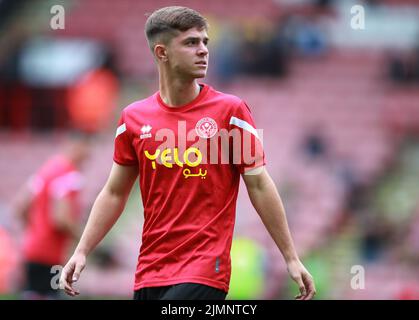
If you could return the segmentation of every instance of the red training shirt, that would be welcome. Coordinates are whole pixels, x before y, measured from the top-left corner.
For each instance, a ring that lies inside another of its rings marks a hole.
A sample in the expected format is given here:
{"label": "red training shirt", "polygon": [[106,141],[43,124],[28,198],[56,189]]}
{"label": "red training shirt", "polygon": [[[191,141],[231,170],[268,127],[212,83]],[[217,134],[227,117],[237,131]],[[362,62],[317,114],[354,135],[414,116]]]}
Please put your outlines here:
{"label": "red training shirt", "polygon": [[71,239],[70,235],[57,229],[53,222],[53,200],[59,198],[67,198],[71,207],[71,217],[77,221],[80,217],[81,211],[80,209],[79,196],[82,185],[82,178],[81,174],[68,159],[60,155],[52,158],[44,164],[42,168],[30,179],[29,186],[34,196],[29,211],[29,220],[23,244],[23,250],[26,261],[50,265],[60,265],[65,262],[68,246]]}
{"label": "red training shirt", "polygon": [[158,92],[146,99],[132,103],[123,110],[115,138],[114,161],[121,165],[134,165],[139,167],[139,181],[144,209],[144,222],[142,239],[135,279],[134,291],[145,287],[164,286],[188,282],[198,283],[214,287],[228,292],[231,271],[230,254],[235,218],[235,211],[241,173],[249,169],[263,166],[265,162],[261,142],[249,109],[245,103],[237,97],[219,92],[204,83],[200,94],[189,104],[179,107],[169,107],[162,100]]}

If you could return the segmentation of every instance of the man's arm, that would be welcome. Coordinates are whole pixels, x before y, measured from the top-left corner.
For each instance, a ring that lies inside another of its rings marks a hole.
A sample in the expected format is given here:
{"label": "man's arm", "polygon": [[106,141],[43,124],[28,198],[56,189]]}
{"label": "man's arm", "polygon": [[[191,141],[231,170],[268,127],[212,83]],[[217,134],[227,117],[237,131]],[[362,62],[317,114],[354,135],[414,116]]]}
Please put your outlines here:
{"label": "man's arm", "polygon": [[312,299],[316,292],[313,278],[300,261],[295,249],[289,229],[283,204],[274,183],[264,167],[262,172],[254,175],[250,174],[243,174],[242,176],[247,188],[250,199],[254,207],[260,216],[262,221],[281,252],[286,262],[288,271],[292,279],[299,285],[300,294],[295,299],[305,300]]}
{"label": "man's arm", "polygon": [[28,184],[25,184],[18,192],[12,201],[12,204],[13,210],[16,216],[21,223],[25,226],[27,225],[29,218],[29,210],[34,197],[33,193],[28,186]]}
{"label": "man's arm", "polygon": [[79,229],[77,222],[72,218],[71,213],[72,210],[70,201],[65,197],[60,198],[53,199],[53,204],[52,217],[55,227],[59,230],[68,234],[74,238],[78,238],[80,236]]}
{"label": "man's arm", "polygon": [[72,296],[80,294],[72,287],[72,283],[78,280],[81,272],[85,267],[87,255],[92,251],[108,232],[115,223],[121,214],[124,208],[132,187],[138,175],[138,168],[135,166],[122,166],[114,163],[107,182],[99,194],[93,206],[88,220],[80,240],[73,255],[63,269],[60,279],[60,288],[65,289],[66,293]]}

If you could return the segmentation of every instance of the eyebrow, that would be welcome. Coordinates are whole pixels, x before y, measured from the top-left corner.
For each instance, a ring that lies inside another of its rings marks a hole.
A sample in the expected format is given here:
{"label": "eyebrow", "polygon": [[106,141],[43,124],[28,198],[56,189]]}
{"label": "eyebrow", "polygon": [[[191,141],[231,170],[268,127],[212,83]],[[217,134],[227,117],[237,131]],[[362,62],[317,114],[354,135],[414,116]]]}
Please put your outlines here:
{"label": "eyebrow", "polygon": [[[182,42],[193,41],[198,41],[202,39],[199,37],[189,37],[183,40],[185,41]],[[208,42],[209,42],[209,38],[208,37],[204,37],[203,39],[204,43],[205,41]]]}

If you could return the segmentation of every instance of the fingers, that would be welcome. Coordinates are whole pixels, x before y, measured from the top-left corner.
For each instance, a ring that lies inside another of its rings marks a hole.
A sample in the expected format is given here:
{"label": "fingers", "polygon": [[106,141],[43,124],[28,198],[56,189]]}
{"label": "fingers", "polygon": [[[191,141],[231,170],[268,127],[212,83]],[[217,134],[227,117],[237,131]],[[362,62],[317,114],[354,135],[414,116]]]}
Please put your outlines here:
{"label": "fingers", "polygon": [[300,294],[295,297],[296,300],[300,300],[304,297],[306,296],[306,289],[303,281],[301,276],[299,276],[295,278],[295,280],[297,283],[299,287]]}
{"label": "fingers", "polygon": [[76,263],[75,270],[72,277],[72,281],[75,282],[79,279],[80,275],[80,274],[84,268],[84,265],[80,263],[78,263],[77,265]]}
{"label": "fingers", "polygon": [[310,274],[299,260],[295,261],[288,262],[287,268],[290,275],[293,280],[298,284],[299,290],[299,294],[294,298],[297,300],[309,300],[313,298],[316,293],[313,277]]}
{"label": "fingers", "polygon": [[66,294],[71,296],[73,297],[79,294],[79,292],[73,288],[70,284],[67,284],[64,289]]}
{"label": "fingers", "polygon": [[71,296],[73,295],[73,287],[72,289],[70,282],[69,284],[68,278],[70,273],[67,268],[66,266],[62,271],[62,273],[60,279],[60,289],[64,290],[66,293],[67,294]]}
{"label": "fingers", "polygon": [[73,289],[72,283],[74,282],[72,278],[74,277],[74,268],[71,263],[67,265],[66,265],[63,270],[60,279],[60,289],[64,289],[65,293],[71,296],[75,296],[79,294],[79,291],[74,288]]}
{"label": "fingers", "polygon": [[311,300],[314,296],[316,293],[314,282],[312,276],[308,274],[304,273],[302,276],[297,278],[297,282],[299,286],[300,294],[295,297],[296,300]]}
{"label": "fingers", "polygon": [[316,292],[313,278],[309,275],[308,275],[304,277],[303,280],[307,289],[307,294],[305,298],[305,300],[310,300],[315,296]]}

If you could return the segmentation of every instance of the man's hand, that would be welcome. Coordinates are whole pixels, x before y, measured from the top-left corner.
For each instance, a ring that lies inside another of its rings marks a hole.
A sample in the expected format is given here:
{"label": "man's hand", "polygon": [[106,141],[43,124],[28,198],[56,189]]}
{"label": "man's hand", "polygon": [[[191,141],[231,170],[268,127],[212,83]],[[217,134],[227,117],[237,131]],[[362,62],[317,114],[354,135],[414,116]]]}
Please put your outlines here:
{"label": "man's hand", "polygon": [[316,292],[314,281],[311,275],[304,266],[299,260],[293,260],[287,264],[287,269],[290,276],[298,285],[299,287],[300,294],[295,297],[296,300],[309,300],[313,298]]}
{"label": "man's hand", "polygon": [[79,294],[79,292],[77,289],[73,288],[72,284],[78,280],[80,276],[80,274],[84,268],[86,263],[86,256],[82,254],[74,254],[70,259],[63,269],[61,274],[60,281],[60,288],[65,290],[66,293],[71,296],[75,296]]}

